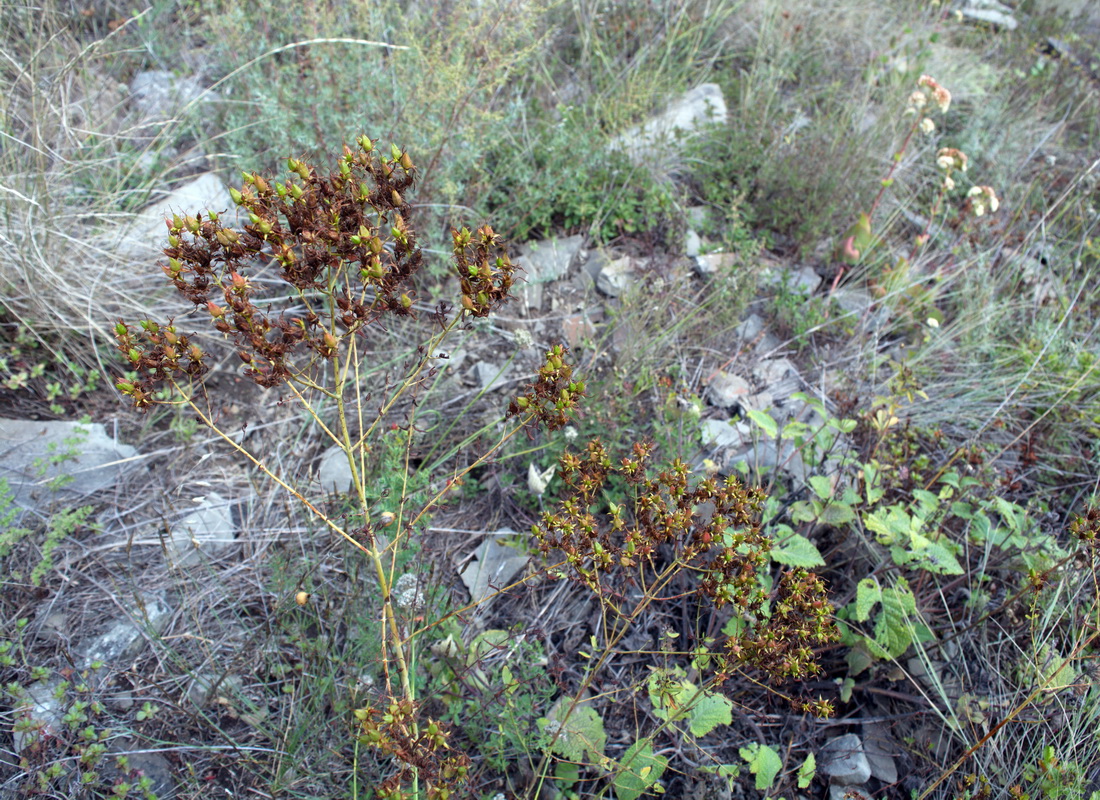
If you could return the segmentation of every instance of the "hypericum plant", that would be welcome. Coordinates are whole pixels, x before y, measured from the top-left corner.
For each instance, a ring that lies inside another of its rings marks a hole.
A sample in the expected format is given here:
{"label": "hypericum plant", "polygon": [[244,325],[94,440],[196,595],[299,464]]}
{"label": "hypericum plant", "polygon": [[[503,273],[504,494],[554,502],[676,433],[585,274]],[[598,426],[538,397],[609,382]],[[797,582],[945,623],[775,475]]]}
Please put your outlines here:
{"label": "hypericum plant", "polygon": [[[585,681],[571,701],[563,701],[543,723],[551,754],[563,759],[557,766],[583,761],[610,772],[618,793],[634,798],[654,784],[669,762],[652,750],[653,739],[666,728],[682,725],[692,737],[704,736],[720,724],[729,724],[730,703],[720,692],[722,684],[745,669],[757,669],[776,682],[799,680],[818,672],[814,649],[836,639],[837,633],[822,580],[801,567],[784,572],[769,592],[761,574],[770,568],[771,538],[762,531],[758,518],[763,505],[762,492],[744,487],[738,479],[693,478],[687,465],[678,460],[654,474],[650,467],[653,445],[635,443],[632,454],[615,465],[599,440],[590,442],[583,454],[564,454],[559,462],[564,498],[557,509],[545,512],[531,531],[545,554],[560,555],[562,568],[551,573],[575,581],[593,593],[603,609],[604,641],[594,642]],[[648,692],[661,725],[635,743],[617,763],[603,754],[603,726],[597,711],[580,700],[637,620],[668,599],[679,605],[689,597],[697,611],[728,607],[739,624],[723,641],[707,640],[689,652],[676,653],[670,642],[679,634],[668,634],[667,656],[680,656],[703,679],[697,684],[686,679],[683,669],[674,666],[657,669],[649,676]],[[605,499],[605,488],[615,480],[625,484],[630,507]],[[828,714],[831,710],[826,701],[799,703],[802,710]]]}
{"label": "hypericum plant", "polygon": [[[132,371],[116,385],[141,410],[159,403],[183,404],[240,454],[334,532],[358,549],[372,564],[382,604],[381,659],[385,682],[377,697],[356,712],[360,743],[392,763],[391,773],[376,789],[376,796],[446,798],[461,784],[468,771],[468,758],[448,751],[448,732],[439,721],[422,719],[412,671],[419,637],[409,624],[414,611],[403,607],[398,582],[398,553],[407,549],[418,524],[469,471],[484,463],[525,426],[541,422],[552,429],[564,425],[584,392],[584,383],[574,380],[564,346],[552,346],[536,378],[508,408],[513,424],[425,501],[414,504],[410,492],[371,493],[366,458],[386,429],[396,425],[407,455],[415,432],[416,398],[445,339],[472,317],[485,317],[509,299],[516,269],[492,227],[453,230],[453,269],[458,280],[457,304],[441,302],[430,312],[434,327],[395,380],[375,381],[383,390],[365,386],[367,349],[362,336],[388,319],[416,316],[416,277],[424,264],[406,198],[417,174],[410,154],[395,146],[385,155],[364,135],[354,150],[346,148],[333,173],[324,176],[303,161],[288,158],[289,179],[279,183],[252,172],[231,195],[245,221],[241,230],[226,224],[216,212],[170,218],[165,276],[234,349],[247,375],[261,387],[280,387],[298,402],[328,440],[344,452],[350,470],[354,511],[336,519],[255,453],[223,432],[211,410],[205,383],[210,358],[192,334],[184,334],[173,324],[145,320],[136,326],[119,321],[114,332]],[[278,289],[271,290],[265,263],[276,268]],[[403,411],[402,425],[391,421]]]}

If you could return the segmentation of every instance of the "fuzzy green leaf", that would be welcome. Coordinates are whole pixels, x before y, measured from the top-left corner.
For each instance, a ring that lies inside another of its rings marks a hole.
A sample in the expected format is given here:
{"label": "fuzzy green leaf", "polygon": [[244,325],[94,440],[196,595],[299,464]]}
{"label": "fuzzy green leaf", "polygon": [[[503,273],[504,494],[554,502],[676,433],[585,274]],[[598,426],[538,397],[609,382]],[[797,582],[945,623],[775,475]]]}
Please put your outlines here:
{"label": "fuzzy green leaf", "polygon": [[816,546],[807,538],[799,534],[794,534],[784,540],[782,546],[773,548],[770,552],[771,558],[778,563],[788,566],[808,568],[825,565],[825,562]]}
{"label": "fuzzy green leaf", "polygon": [[935,574],[960,575],[964,573],[963,568],[953,554],[942,544],[935,542],[920,534],[914,533],[912,537],[911,553],[914,560],[918,562],[920,567]]}
{"label": "fuzzy green leaf", "polygon": [[660,779],[668,764],[668,759],[663,756],[653,754],[651,743],[635,742],[626,752],[620,762],[626,767],[613,778],[617,800],[635,800],[643,794]]}
{"label": "fuzzy green leaf", "polygon": [[797,774],[797,784],[799,788],[804,789],[808,787],[814,778],[816,771],[816,759],[814,754],[810,753],[800,767]]}
{"label": "fuzzy green leaf", "polygon": [[897,586],[882,590],[881,595],[882,608],[876,620],[875,629],[875,641],[887,654],[889,658],[898,658],[909,646],[913,640],[910,618],[916,614],[916,600],[906,581],[899,579]]}
{"label": "fuzzy green leaf", "polygon": [[704,736],[720,725],[729,725],[732,721],[732,702],[721,693],[706,691],[689,712],[689,728],[693,736],[700,737]]}
{"label": "fuzzy green leaf", "polygon": [[754,742],[746,747],[739,749],[739,754],[748,764],[750,771],[756,775],[755,786],[758,791],[763,791],[769,788],[782,767],[782,762],[777,752],[771,747]]}
{"label": "fuzzy green leaf", "polygon": [[570,761],[583,761],[587,751],[589,763],[598,763],[603,756],[606,744],[606,735],[602,719],[596,710],[588,706],[577,706],[563,724],[562,719],[566,716],[568,705],[562,704],[552,710],[549,718],[543,718],[538,721],[540,729],[552,736],[556,729],[561,729],[551,749],[554,753]]}
{"label": "fuzzy green leaf", "polygon": [[809,478],[808,482],[817,497],[823,500],[827,500],[831,498],[833,494],[833,488],[832,483],[826,476],[820,475],[814,475]]}
{"label": "fuzzy green leaf", "polygon": [[873,578],[869,577],[860,581],[857,588],[855,615],[856,620],[862,622],[867,620],[873,607],[881,598],[881,589]]}
{"label": "fuzzy green leaf", "polygon": [[846,524],[854,520],[856,515],[850,504],[834,502],[826,505],[822,510],[820,517],[820,522],[834,527]]}
{"label": "fuzzy green leaf", "polygon": [[769,439],[775,439],[778,434],[778,427],[776,421],[768,413],[755,409],[748,409],[747,416],[761,428]]}

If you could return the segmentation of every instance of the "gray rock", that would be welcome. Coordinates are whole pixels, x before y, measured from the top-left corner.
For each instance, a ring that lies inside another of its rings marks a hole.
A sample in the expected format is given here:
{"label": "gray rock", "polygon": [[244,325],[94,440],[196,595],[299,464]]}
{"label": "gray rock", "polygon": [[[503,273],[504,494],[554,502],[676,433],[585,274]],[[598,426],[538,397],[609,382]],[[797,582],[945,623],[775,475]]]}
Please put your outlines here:
{"label": "gray rock", "polygon": [[730,253],[709,253],[705,254],[696,255],[693,260],[694,268],[696,273],[701,276],[713,275],[736,264],[736,257]]}
{"label": "gray rock", "polygon": [[859,737],[854,734],[846,734],[830,739],[824,746],[818,756],[818,772],[828,777],[831,784],[841,786],[861,786],[871,778],[871,769]]}
{"label": "gray rock", "polygon": [[864,747],[864,751],[870,766],[872,776],[886,784],[895,784],[898,780],[898,771],[891,752],[899,752],[898,745],[892,738],[887,727],[881,723],[865,723],[862,727],[862,735]]}
{"label": "gray rock", "polygon": [[829,790],[829,800],[871,800],[869,793],[859,786],[852,786],[830,785]]}
{"label": "gray rock", "polygon": [[617,297],[629,290],[634,282],[634,260],[628,256],[604,264],[596,279],[597,288],[606,295],[612,297]]}
{"label": "gray rock", "polygon": [[161,199],[151,204],[134,216],[129,222],[101,237],[105,247],[110,247],[121,254],[135,258],[159,258],[163,248],[167,246],[167,231],[164,220],[175,213],[197,215],[202,212],[213,211],[221,214],[221,221],[228,226],[239,225],[240,219],[227,187],[218,177],[210,173],[206,173],[185,184],[175,188]]}
{"label": "gray rock", "polygon": [[839,306],[846,316],[859,325],[864,325],[869,329],[874,329],[888,322],[889,318],[888,308],[882,307],[874,309],[874,300],[866,290],[843,287],[836,290],[832,296],[833,301]]}
{"label": "gray rock", "polygon": [[596,285],[600,274],[606,266],[616,259],[611,253],[604,250],[592,250],[585,255],[582,261],[581,275],[587,276],[588,282],[585,288]]}
{"label": "gray rock", "polygon": [[1013,9],[996,0],[970,0],[959,9],[964,19],[991,24],[1011,31],[1017,29],[1018,23],[1013,14]]}
{"label": "gray rock", "polygon": [[747,341],[752,340],[759,336],[764,329],[765,324],[763,318],[756,313],[752,313],[739,324],[735,330],[736,335],[743,341]]}
{"label": "gray rock", "polygon": [[201,499],[198,507],[171,526],[167,545],[168,555],[173,565],[180,567],[188,567],[223,554],[235,544],[237,532],[230,503],[215,491]]}
{"label": "gray rock", "polygon": [[706,230],[710,217],[710,208],[704,205],[688,207],[684,209],[684,217],[688,225],[694,229],[702,229]]}
{"label": "gray rock", "polygon": [[64,421],[35,421],[0,418],[0,476],[7,479],[16,504],[24,508],[34,508],[52,497],[80,498],[118,485],[126,473],[137,465],[132,459],[138,454],[134,447],[122,444],[108,434],[102,424]]}
{"label": "gray rock", "polygon": [[193,76],[179,77],[165,70],[150,70],[137,73],[130,82],[130,90],[134,104],[145,118],[153,120],[163,120],[174,116],[183,110],[189,103],[213,100],[212,93],[203,99],[204,88],[198,78]]}
{"label": "gray rock", "polygon": [[78,649],[81,654],[82,668],[87,668],[97,661],[109,666],[122,667],[134,659],[145,645],[147,635],[159,635],[167,624],[172,612],[164,594],[146,594],[125,614],[111,625],[107,630]]}
{"label": "gray rock", "polygon": [[761,440],[730,454],[726,460],[723,469],[723,474],[730,474],[737,463],[745,463],[750,469],[758,472],[764,469],[781,469],[784,473],[799,481],[805,481],[809,474],[800,454],[790,441],[781,441],[778,446],[773,439]]}
{"label": "gray rock", "polygon": [[777,403],[782,403],[801,388],[801,378],[792,363],[785,358],[763,360],[753,369],[753,376],[756,381],[767,389]]}
{"label": "gray rock", "polygon": [[743,399],[752,392],[751,384],[745,378],[724,372],[718,372],[710,381],[707,386],[706,395],[710,402],[719,407],[729,409],[741,403]]}
{"label": "gray rock", "polygon": [[241,695],[244,687],[243,680],[240,676],[215,670],[197,674],[194,678],[185,695],[185,699],[196,706],[201,708],[214,703],[218,697],[232,698]]}
{"label": "gray rock", "polygon": [[765,411],[771,410],[775,405],[775,399],[771,393],[767,391],[761,391],[752,394],[744,398],[740,403],[741,407],[746,410]]}
{"label": "gray rock", "polygon": [[322,489],[326,492],[347,493],[352,490],[353,476],[344,450],[334,444],[322,454],[317,467],[317,477]]}
{"label": "gray rock", "polygon": [[571,237],[555,238],[523,244],[514,262],[523,269],[522,279],[517,284],[528,311],[538,311],[542,308],[544,284],[562,279],[579,255],[585,237],[576,235]]}
{"label": "gray rock", "polygon": [[671,103],[665,111],[640,126],[629,129],[615,138],[611,144],[612,149],[624,152],[640,164],[673,145],[676,134],[690,135],[709,122],[725,122],[727,118],[727,107],[721,89],[717,84],[705,83],[694,88]]}
{"label": "gray rock", "polygon": [[135,704],[133,693],[129,690],[121,690],[110,695],[106,701],[106,706],[111,709],[116,711],[123,712],[129,711]]}
{"label": "gray rock", "polygon": [[763,281],[768,285],[776,287],[784,285],[789,291],[807,295],[813,294],[822,283],[822,279],[812,267],[808,266],[786,268],[772,273]]}
{"label": "gray rock", "polygon": [[[510,584],[530,560],[530,556],[517,548],[501,544],[493,534],[485,538],[474,553],[472,560],[465,565],[460,575],[470,594],[472,602],[482,604],[497,591]],[[512,530],[501,530],[497,534],[513,534]]]}
{"label": "gray rock", "polygon": [[474,365],[473,370],[474,377],[477,385],[481,390],[487,390],[494,387],[499,388],[508,380],[508,376],[510,369],[508,365],[503,368],[486,361],[480,361]]}
{"label": "gray rock", "polygon": [[698,233],[692,229],[688,229],[685,235],[684,250],[685,255],[691,258],[697,257],[700,253],[702,245],[702,241]]}
{"label": "gray rock", "polygon": [[544,284],[562,279],[568,272],[571,266],[578,257],[584,240],[581,235],[560,238],[555,237],[550,239],[527,243],[520,248],[520,252],[515,261],[523,270],[523,278],[518,284],[528,310],[539,311],[543,303]]}
{"label": "gray rock", "polygon": [[746,423],[738,421],[707,419],[700,422],[700,427],[703,443],[719,448],[740,447],[751,440],[751,427]]}
{"label": "gray rock", "polygon": [[25,694],[15,708],[15,717],[24,718],[31,724],[27,727],[17,725],[13,731],[13,749],[16,754],[22,753],[24,749],[43,736],[56,736],[60,731],[64,712],[62,702],[55,697],[61,681],[55,679],[45,681],[38,681],[25,688]]}
{"label": "gray rock", "polygon": [[[168,800],[176,795],[177,788],[171,764],[163,754],[130,738],[126,738],[114,741],[102,768],[102,777],[109,783],[126,781],[132,783],[143,777],[148,778],[151,783],[150,790],[159,800]],[[118,764],[118,756],[125,756],[127,769],[123,771]]]}

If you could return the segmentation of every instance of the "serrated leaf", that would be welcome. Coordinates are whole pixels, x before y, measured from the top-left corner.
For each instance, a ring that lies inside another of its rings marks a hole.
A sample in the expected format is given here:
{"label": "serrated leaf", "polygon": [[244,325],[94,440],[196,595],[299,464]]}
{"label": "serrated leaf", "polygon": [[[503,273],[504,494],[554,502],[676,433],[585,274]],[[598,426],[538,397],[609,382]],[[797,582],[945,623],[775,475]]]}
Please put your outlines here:
{"label": "serrated leaf", "polygon": [[850,505],[843,503],[829,503],[822,510],[820,517],[820,521],[826,525],[835,526],[846,524],[852,521],[856,518],[856,514]]}
{"label": "serrated leaf", "polygon": [[763,791],[769,788],[782,767],[782,761],[776,751],[769,746],[756,743],[752,743],[748,746],[739,749],[739,754],[746,761],[751,772],[756,775],[755,786],[758,791]]}
{"label": "serrated leaf", "polygon": [[789,511],[790,519],[795,522],[812,522],[818,518],[818,511],[816,507],[819,505],[816,501],[812,503],[808,501],[797,501],[791,504]]}
{"label": "serrated leaf", "polygon": [[598,763],[603,758],[606,745],[606,735],[602,718],[595,709],[584,705],[576,707],[563,724],[561,720],[566,716],[568,705],[560,704],[551,713],[549,718],[543,718],[538,721],[541,728],[552,736],[555,722],[561,730],[552,746],[552,752],[570,761],[583,761],[587,752],[589,763]]}
{"label": "serrated leaf", "polygon": [[756,409],[747,409],[747,416],[762,429],[766,436],[770,439],[776,439],[778,432],[778,427],[776,421],[770,415],[763,411]]}
{"label": "serrated leaf", "polygon": [[909,619],[916,613],[916,602],[915,597],[904,580],[899,580],[897,586],[882,590],[880,603],[882,607],[875,624],[875,643],[885,650],[889,658],[898,658],[912,643],[912,630]]}
{"label": "serrated leaf", "polygon": [[797,772],[797,784],[799,788],[804,789],[808,787],[812,781],[816,773],[816,759],[814,753],[809,753]]}
{"label": "serrated leaf", "polygon": [[884,545],[890,545],[896,543],[900,537],[907,541],[911,528],[911,517],[899,506],[891,506],[890,508],[869,513],[864,516],[864,523],[866,527],[877,535],[880,543]]}
{"label": "serrated leaf", "polygon": [[700,695],[699,690],[694,684],[682,677],[684,673],[681,668],[670,671],[653,671],[648,680],[649,695],[654,715],[663,720],[672,721],[686,719],[691,734],[696,737],[704,736],[719,725],[730,725],[732,720],[732,702],[719,692],[705,691]]}
{"label": "serrated leaf", "polygon": [[771,559],[786,566],[807,568],[826,565],[818,549],[809,539],[799,534],[794,534],[783,541],[783,546],[773,548],[770,552]]}
{"label": "serrated leaf", "polygon": [[704,736],[720,725],[729,725],[732,721],[732,702],[721,693],[706,691],[699,699],[689,712],[689,728],[693,736],[700,737]]}
{"label": "serrated leaf", "polygon": [[663,756],[655,755],[649,742],[635,742],[625,753],[620,763],[626,766],[613,779],[617,800],[636,800],[658,781],[663,774],[668,764],[668,759]]}
{"label": "serrated leaf", "polygon": [[855,615],[856,620],[862,622],[867,620],[874,605],[881,600],[881,590],[877,582],[872,578],[868,577],[860,581],[857,588]]}
{"label": "serrated leaf", "polygon": [[937,574],[954,575],[961,575],[964,571],[955,556],[943,545],[919,534],[913,534],[912,553],[920,563],[921,567],[927,571]]}

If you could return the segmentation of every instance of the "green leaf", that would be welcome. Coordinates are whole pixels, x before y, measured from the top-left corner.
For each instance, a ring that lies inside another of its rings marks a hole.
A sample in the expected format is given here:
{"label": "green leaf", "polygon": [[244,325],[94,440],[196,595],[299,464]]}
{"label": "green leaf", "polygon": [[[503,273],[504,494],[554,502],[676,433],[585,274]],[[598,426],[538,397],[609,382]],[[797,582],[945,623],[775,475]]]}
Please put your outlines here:
{"label": "green leaf", "polygon": [[855,513],[850,504],[834,502],[826,505],[822,511],[820,517],[820,521],[826,525],[835,526],[846,524],[852,521],[856,518]]}
{"label": "green leaf", "polygon": [[881,590],[877,582],[873,578],[869,577],[860,581],[857,587],[857,591],[855,615],[856,620],[862,622],[867,620],[873,607],[881,598]]}
{"label": "green leaf", "polygon": [[810,753],[800,767],[797,774],[797,782],[798,788],[804,789],[808,787],[814,778],[816,771],[816,759],[814,754]]}
{"label": "green leaf", "polygon": [[739,754],[748,764],[750,771],[756,775],[755,785],[758,792],[769,788],[782,767],[782,762],[777,752],[769,746],[756,743],[752,743],[748,746],[739,749]]}
{"label": "green leaf", "polygon": [[950,550],[942,544],[935,542],[920,534],[913,534],[912,554],[919,563],[920,567],[935,574],[960,575],[964,573],[963,568]]}
{"label": "green leaf", "polygon": [[814,475],[809,478],[808,482],[816,495],[823,500],[829,500],[833,494],[833,486],[831,481],[826,476],[820,475]]}
{"label": "green leaf", "polygon": [[792,503],[789,511],[790,519],[795,522],[812,522],[818,519],[818,509],[821,504],[819,501],[797,501]]}
{"label": "green leaf", "polygon": [[778,434],[778,427],[776,422],[768,413],[755,409],[748,409],[747,416],[761,428],[769,439],[775,439]]}
{"label": "green leaf", "polygon": [[881,595],[882,608],[876,620],[875,629],[875,642],[887,653],[889,658],[897,658],[906,650],[913,641],[910,617],[916,615],[916,599],[905,580],[899,578],[896,586],[882,590]]}
{"label": "green leaf", "polygon": [[825,562],[816,546],[807,538],[799,534],[794,534],[784,540],[782,547],[774,547],[770,552],[771,559],[779,563],[787,566],[808,568],[819,566],[824,566]]}
{"label": "green leaf", "polygon": [[617,800],[635,800],[643,794],[660,779],[668,764],[668,759],[663,756],[655,755],[649,742],[635,742],[625,753],[620,763],[626,766],[613,779]]}
{"label": "green leaf", "polygon": [[889,545],[897,543],[899,538],[906,542],[913,527],[913,520],[899,504],[884,510],[879,510],[864,515],[864,523],[866,527],[877,535],[880,544]]}
{"label": "green leaf", "polygon": [[706,690],[689,712],[689,728],[693,736],[700,737],[704,736],[720,725],[729,725],[732,721],[732,702],[723,694]]}
{"label": "green leaf", "polygon": [[719,725],[729,725],[732,721],[732,702],[719,692],[705,691],[700,695],[697,686],[683,678],[683,669],[677,668],[673,670],[658,670],[651,673],[648,682],[649,695],[656,716],[660,719],[670,721],[686,719],[692,736],[699,737],[706,735]]}
{"label": "green leaf", "polygon": [[550,718],[543,718],[538,721],[539,727],[551,737],[559,729],[561,730],[551,748],[554,753],[570,761],[583,761],[587,752],[589,763],[597,763],[603,758],[606,745],[606,735],[602,719],[596,710],[588,706],[577,706],[563,723],[569,705],[562,703],[551,711]]}

